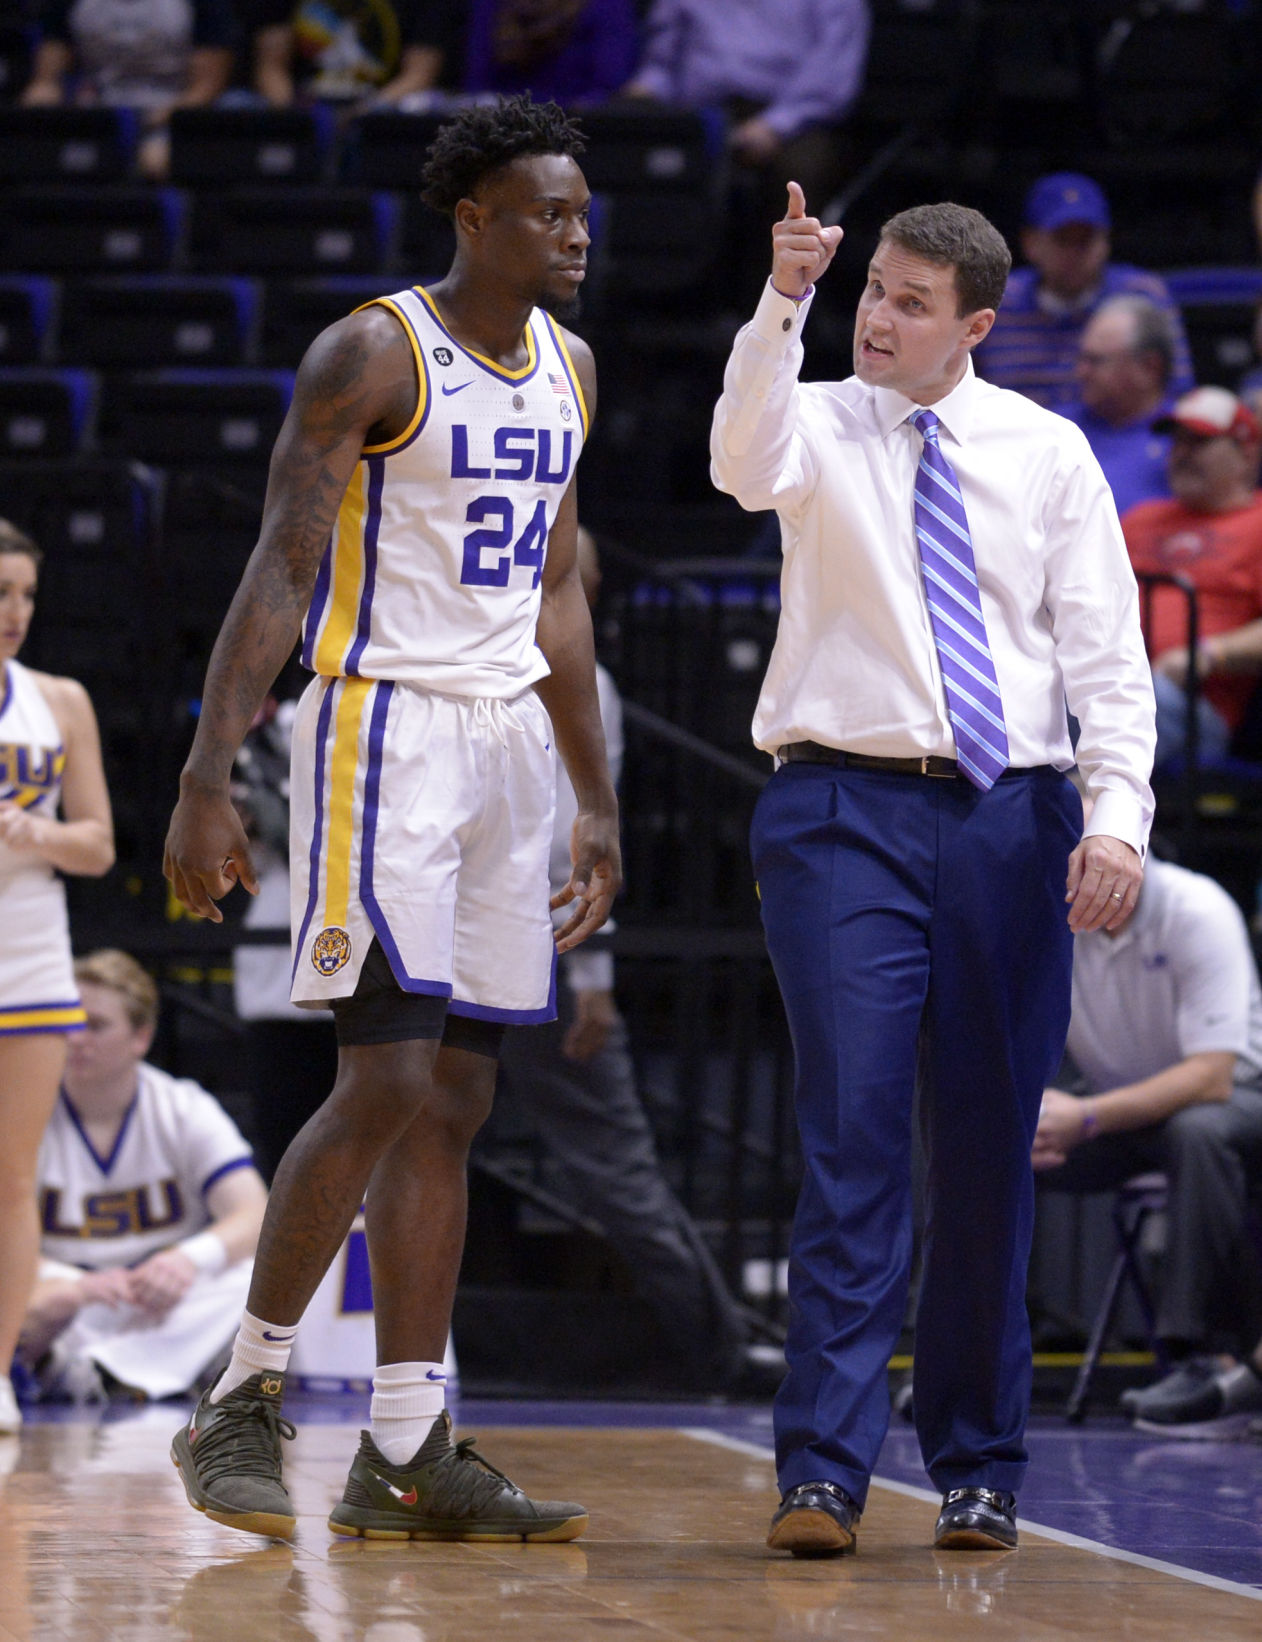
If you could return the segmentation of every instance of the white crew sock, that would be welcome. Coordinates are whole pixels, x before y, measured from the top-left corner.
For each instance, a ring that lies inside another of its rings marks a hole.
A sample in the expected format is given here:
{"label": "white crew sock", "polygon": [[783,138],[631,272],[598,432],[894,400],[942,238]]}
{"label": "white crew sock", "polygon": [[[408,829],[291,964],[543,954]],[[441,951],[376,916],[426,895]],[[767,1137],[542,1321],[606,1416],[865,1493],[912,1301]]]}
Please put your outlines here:
{"label": "white crew sock", "polygon": [[262,1321],[246,1311],[234,1343],[230,1362],[210,1393],[210,1403],[215,1404],[254,1375],[265,1369],[283,1373],[287,1367],[298,1325],[280,1325]]}
{"label": "white crew sock", "polygon": [[445,1406],[446,1378],[443,1364],[432,1362],[405,1362],[378,1366],[374,1373],[370,1415],[370,1436],[382,1456],[393,1465],[403,1465],[416,1454]]}

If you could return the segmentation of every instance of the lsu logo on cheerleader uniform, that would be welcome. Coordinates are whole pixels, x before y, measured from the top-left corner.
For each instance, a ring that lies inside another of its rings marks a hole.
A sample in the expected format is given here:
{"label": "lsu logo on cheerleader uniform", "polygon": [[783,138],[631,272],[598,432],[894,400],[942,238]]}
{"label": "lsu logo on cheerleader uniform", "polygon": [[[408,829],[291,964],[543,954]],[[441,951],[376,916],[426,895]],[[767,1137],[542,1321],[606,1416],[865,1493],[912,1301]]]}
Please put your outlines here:
{"label": "lsu logo on cheerleader uniform", "polygon": [[311,952],[311,960],[314,968],[323,976],[331,976],[345,966],[351,956],[351,938],[346,930],[336,926],[329,926],[322,930],[314,939]]}

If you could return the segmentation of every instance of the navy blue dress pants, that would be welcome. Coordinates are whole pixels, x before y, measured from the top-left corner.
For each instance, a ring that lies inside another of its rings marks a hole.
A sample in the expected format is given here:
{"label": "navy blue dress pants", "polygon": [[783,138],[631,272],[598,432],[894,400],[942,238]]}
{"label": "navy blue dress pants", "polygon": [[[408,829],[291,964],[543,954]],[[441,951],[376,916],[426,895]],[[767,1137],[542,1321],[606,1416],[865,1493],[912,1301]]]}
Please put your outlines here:
{"label": "navy blue dress pants", "polygon": [[1035,1202],[1029,1155],[1043,1090],[1059,1063],[1068,1029],[1072,951],[1065,896],[1067,862],[1082,830],[1081,799],[1066,777],[1048,768],[1008,774],[983,795],[964,780],[790,763],[778,769],[759,798],[751,833],[767,943],[786,1008],[796,1059],[795,1099],[805,1170],[790,1249],[788,1369],[774,1408],[781,1490],[819,1479],[837,1482],[862,1506],[890,1416],[887,1364],[896,1344],[906,1304],[912,1244],[911,1166],[913,1094],[918,1084],[927,1169],[926,1216],[914,1362],[914,1413],[925,1467],[938,1490],[975,1486],[1016,1491],[1023,1476],[1032,1361],[1024,1292]]}

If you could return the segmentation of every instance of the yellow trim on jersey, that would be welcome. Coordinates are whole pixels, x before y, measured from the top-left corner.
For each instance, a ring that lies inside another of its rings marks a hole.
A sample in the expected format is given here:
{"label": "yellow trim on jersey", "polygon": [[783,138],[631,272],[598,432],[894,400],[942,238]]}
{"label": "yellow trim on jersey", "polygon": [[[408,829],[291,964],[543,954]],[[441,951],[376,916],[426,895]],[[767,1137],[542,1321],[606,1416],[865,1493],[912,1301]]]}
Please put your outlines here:
{"label": "yellow trim on jersey", "polygon": [[53,1008],[32,1009],[0,1010],[0,1032],[15,1032],[78,1026],[86,1024],[86,1011],[82,1005],[67,1005]]}
{"label": "yellow trim on jersey", "polygon": [[456,340],[443,321],[431,296],[423,287],[417,286],[414,291],[426,304],[441,328],[461,350],[497,375],[508,381],[519,380],[531,374],[536,367],[538,358],[533,328],[528,321],[523,334],[526,343],[528,359],[525,366],[514,370],[500,365],[486,356]]}
{"label": "yellow trim on jersey", "polygon": [[340,673],[358,621],[360,595],[364,572],[364,526],[368,477],[366,464],[360,461],[345,492],[337,517],[332,545],[333,575],[327,616],[314,653],[315,672],[335,676]]}
{"label": "yellow trim on jersey", "polygon": [[569,369],[578,403],[584,440],[588,437],[590,420],[579,376],[559,326],[552,323],[549,328],[555,343],[562,355]]}
{"label": "yellow trim on jersey", "polygon": [[324,927],[333,926],[344,927],[348,916],[350,895],[350,871],[360,731],[364,707],[375,680],[348,677],[342,685],[336,712],[333,750],[331,758],[328,815],[328,839],[326,851]]}
{"label": "yellow trim on jersey", "polygon": [[380,297],[354,311],[359,312],[368,307],[379,305],[389,310],[401,323],[412,349],[416,366],[418,385],[417,405],[408,425],[398,436],[384,443],[363,446],[364,453],[374,455],[389,454],[407,442],[415,432],[426,410],[429,393],[427,372],[421,347],[411,325],[402,311],[394,301],[387,297]]}

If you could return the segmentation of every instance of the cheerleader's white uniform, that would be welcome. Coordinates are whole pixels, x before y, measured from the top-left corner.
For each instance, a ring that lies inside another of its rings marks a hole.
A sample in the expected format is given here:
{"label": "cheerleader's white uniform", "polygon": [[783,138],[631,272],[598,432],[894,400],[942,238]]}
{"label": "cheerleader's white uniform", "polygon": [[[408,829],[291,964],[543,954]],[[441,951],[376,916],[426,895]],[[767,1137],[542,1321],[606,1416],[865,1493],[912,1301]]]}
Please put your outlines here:
{"label": "cheerleader's white uniform", "polygon": [[[0,841],[0,1035],[63,1032],[82,1029],[86,1019],[74,978],[63,882],[52,867],[28,853],[12,850]],[[66,754],[54,715],[29,670],[13,659],[4,668],[3,701],[0,705],[0,799],[49,818],[56,817]]]}

